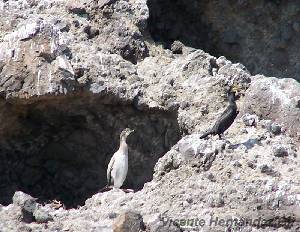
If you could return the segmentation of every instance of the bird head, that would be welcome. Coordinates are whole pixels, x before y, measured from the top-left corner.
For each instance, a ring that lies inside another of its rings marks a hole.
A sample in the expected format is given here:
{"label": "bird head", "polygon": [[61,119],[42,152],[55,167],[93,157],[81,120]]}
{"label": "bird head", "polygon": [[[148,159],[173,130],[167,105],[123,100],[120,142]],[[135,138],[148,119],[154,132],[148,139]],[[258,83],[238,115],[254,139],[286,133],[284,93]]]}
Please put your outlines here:
{"label": "bird head", "polygon": [[129,128],[125,128],[121,133],[120,136],[121,140],[122,138],[126,139],[133,131],[134,133],[134,130]]}
{"label": "bird head", "polygon": [[241,89],[237,84],[233,84],[229,87],[228,92],[239,93],[237,92],[241,90]]}
{"label": "bird head", "polygon": [[239,94],[239,92],[241,89],[237,84],[233,84],[228,88],[227,92],[227,96],[229,97],[233,97],[235,100]]}

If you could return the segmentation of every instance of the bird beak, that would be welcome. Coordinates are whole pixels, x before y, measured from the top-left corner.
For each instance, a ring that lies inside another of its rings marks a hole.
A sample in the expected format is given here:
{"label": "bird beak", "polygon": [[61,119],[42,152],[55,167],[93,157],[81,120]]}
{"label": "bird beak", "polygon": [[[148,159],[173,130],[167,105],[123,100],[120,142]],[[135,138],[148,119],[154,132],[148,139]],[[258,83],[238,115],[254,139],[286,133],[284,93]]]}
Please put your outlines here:
{"label": "bird beak", "polygon": [[239,93],[237,92],[240,90],[242,89],[237,85],[233,85],[231,88],[231,92]]}
{"label": "bird beak", "polygon": [[130,134],[134,132],[135,130],[134,129],[130,131]]}

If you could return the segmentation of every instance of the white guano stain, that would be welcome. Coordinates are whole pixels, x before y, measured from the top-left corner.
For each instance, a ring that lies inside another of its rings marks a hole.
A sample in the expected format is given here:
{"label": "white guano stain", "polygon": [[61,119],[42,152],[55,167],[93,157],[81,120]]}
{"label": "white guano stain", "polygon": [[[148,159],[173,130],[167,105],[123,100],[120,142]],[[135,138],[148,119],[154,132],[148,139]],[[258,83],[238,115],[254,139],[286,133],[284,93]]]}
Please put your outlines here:
{"label": "white guano stain", "polygon": [[37,91],[37,95],[40,95],[40,82],[41,74],[41,70],[39,70],[37,76],[37,83],[36,87]]}

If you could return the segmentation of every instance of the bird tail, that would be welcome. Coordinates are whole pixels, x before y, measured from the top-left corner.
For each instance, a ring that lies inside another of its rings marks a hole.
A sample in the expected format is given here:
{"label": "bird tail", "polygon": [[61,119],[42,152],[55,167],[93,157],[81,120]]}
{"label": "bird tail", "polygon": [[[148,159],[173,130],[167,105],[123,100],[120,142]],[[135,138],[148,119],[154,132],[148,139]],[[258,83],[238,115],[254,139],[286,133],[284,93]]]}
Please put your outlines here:
{"label": "bird tail", "polygon": [[213,131],[211,130],[206,131],[204,134],[203,133],[200,137],[200,139],[206,138],[208,135],[213,134]]}

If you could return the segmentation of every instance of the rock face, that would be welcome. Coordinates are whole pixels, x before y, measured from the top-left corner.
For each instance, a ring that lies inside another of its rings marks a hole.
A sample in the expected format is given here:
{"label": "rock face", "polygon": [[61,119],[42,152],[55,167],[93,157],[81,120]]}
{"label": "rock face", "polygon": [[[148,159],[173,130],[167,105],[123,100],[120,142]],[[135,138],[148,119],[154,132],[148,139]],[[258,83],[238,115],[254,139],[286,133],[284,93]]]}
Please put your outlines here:
{"label": "rock face", "polygon": [[19,206],[21,209],[22,215],[21,220],[27,223],[34,221],[34,211],[35,211],[37,207],[36,198],[34,198],[29,195],[19,191],[15,193],[13,197],[13,204]]}
{"label": "rock face", "polygon": [[300,32],[299,9],[300,3],[296,0],[288,1],[269,1],[261,0],[255,1],[243,0],[239,1],[209,0],[179,0],[175,2],[171,0],[162,1],[158,0],[149,0],[148,3],[150,14],[149,28],[154,39],[163,43],[168,47],[175,41],[179,40],[186,45],[202,49],[216,56],[223,55],[235,61],[239,61],[246,65],[249,70],[256,74],[261,73],[268,76],[274,76],[284,78],[295,78],[300,80],[300,76],[299,72],[300,68],[298,64],[300,43],[298,37]]}
{"label": "rock face", "polygon": [[142,217],[140,214],[132,212],[125,212],[125,213],[119,216],[116,219],[112,227],[114,232],[131,232],[144,231],[145,229],[145,228]]}
{"label": "rock face", "polygon": [[[285,130],[287,130],[290,134],[292,136],[299,140],[300,138],[300,112],[299,108],[300,92],[300,86],[296,80],[291,79],[261,78],[262,76],[255,76],[250,87],[245,95],[244,112],[254,113],[265,119],[277,120],[275,121],[283,125]],[[269,125],[271,131],[272,129],[274,133],[279,133],[279,127],[275,125]]]}
{"label": "rock face", "polygon": [[[122,231],[151,231],[156,232],[194,230],[213,231],[299,231],[300,210],[299,147],[299,83],[291,79],[266,78],[260,75],[252,76],[245,66],[239,63],[233,63],[222,56],[217,58],[199,49],[184,46],[180,41],[170,41],[170,50],[154,43],[149,36],[153,23],[145,0],[91,1],[87,0],[53,1],[17,1],[10,0],[0,2],[0,78],[0,159],[0,205],[0,231]],[[111,156],[118,148],[120,131],[126,127],[134,128],[136,132],[129,140],[129,171],[124,187],[136,189],[136,193],[126,193],[121,190],[113,190],[103,193],[97,193],[106,183],[106,168]],[[199,139],[201,133],[211,127],[227,105],[225,91],[233,84],[239,87],[237,104],[240,112],[235,122],[224,134],[224,139],[208,138],[204,140]],[[240,36],[229,31],[226,35],[226,42],[234,47]],[[156,1],[147,1],[151,11]],[[207,7],[217,1],[202,1]]]}
{"label": "rock face", "polygon": [[141,33],[144,29],[148,13],[147,6],[143,2],[111,1],[95,4],[90,1],[68,1],[64,3],[60,1],[32,1],[28,4],[12,1],[6,1],[1,9],[2,13],[3,32],[0,45],[1,72],[0,89],[2,95],[0,119],[6,122],[0,125],[1,143],[1,156],[4,161],[1,165],[0,192],[0,202],[6,204],[10,202],[14,191],[21,189],[32,194],[40,199],[54,199],[63,200],[67,206],[76,206],[83,203],[87,197],[101,189],[106,183],[106,168],[111,156],[118,148],[120,130],[128,126],[144,132],[129,141],[132,157],[130,161],[131,168],[139,173],[142,169],[144,174],[135,179],[136,172],[129,174],[126,185],[131,188],[140,189],[146,181],[151,180],[152,171],[157,159],[165,153],[179,140],[180,132],[176,112],[166,109],[158,104],[153,106],[143,95],[145,87],[137,73],[137,67],[133,64],[147,55],[147,48]]}

